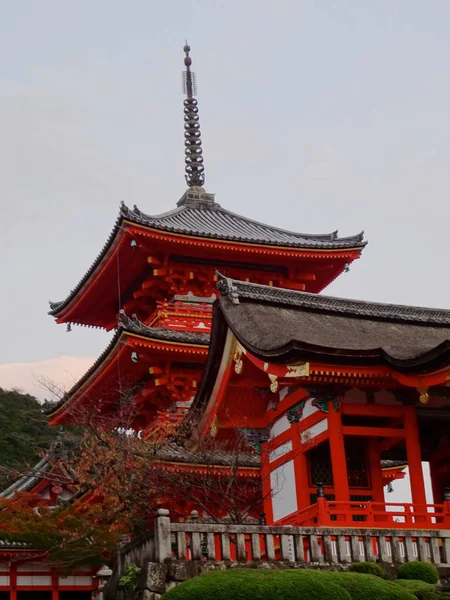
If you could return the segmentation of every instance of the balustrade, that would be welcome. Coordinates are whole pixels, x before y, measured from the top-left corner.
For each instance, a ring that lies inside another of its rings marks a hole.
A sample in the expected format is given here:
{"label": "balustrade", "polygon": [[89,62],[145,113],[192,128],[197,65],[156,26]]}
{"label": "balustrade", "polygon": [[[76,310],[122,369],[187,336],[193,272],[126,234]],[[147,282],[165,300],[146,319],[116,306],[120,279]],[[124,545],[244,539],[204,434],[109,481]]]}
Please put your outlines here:
{"label": "balustrade", "polygon": [[[225,561],[254,562],[287,561],[299,563],[342,564],[365,560],[389,563],[397,563],[422,560],[443,566],[450,566],[450,530],[393,528],[365,529],[350,527],[302,527],[289,525],[273,526],[249,524],[199,523],[198,519],[185,523],[170,522],[168,511],[160,509],[153,529],[119,549],[119,575],[125,571],[128,564],[134,563],[141,567],[147,562],[163,563],[171,560],[192,561]],[[329,502],[329,515],[342,509],[337,502]],[[428,512],[417,511],[413,513],[415,518],[425,518]]]}

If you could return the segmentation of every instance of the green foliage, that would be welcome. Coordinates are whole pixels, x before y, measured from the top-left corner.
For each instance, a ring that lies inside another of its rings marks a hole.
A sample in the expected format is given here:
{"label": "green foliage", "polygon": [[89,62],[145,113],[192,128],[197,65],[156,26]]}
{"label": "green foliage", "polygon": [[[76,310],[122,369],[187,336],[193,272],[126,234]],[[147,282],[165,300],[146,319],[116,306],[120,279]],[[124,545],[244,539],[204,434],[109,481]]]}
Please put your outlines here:
{"label": "green foliage", "polygon": [[351,600],[350,595],[330,579],[328,573],[304,570],[295,571],[289,570],[278,571],[272,570],[248,569],[232,569],[227,571],[213,572],[196,577],[177,586],[164,595],[164,600],[229,600],[304,600]]}
{"label": "green foliage", "polygon": [[128,565],[128,566],[123,576],[120,578],[118,586],[120,589],[124,589],[130,591],[131,591],[135,588],[139,574],[141,570],[136,564],[132,563]]}
{"label": "green foliage", "polygon": [[417,600],[408,591],[376,576],[356,573],[333,573],[315,570],[287,570],[231,569],[226,571],[210,573],[196,577],[177,586],[164,595],[164,600],[244,600],[368,600]]}
{"label": "green foliage", "polygon": [[379,565],[374,562],[370,561],[363,561],[361,562],[356,562],[351,565],[350,570],[352,572],[367,574],[376,576],[384,579],[384,573],[382,569]]}
{"label": "green foliage", "polygon": [[5,467],[12,470],[12,474],[0,473],[0,488],[6,487],[14,478],[14,470],[18,474],[34,465],[41,457],[41,453],[47,451],[57,434],[57,429],[50,427],[44,414],[42,405],[32,396],[13,390],[7,391],[0,388],[0,467]]}
{"label": "green foliage", "polygon": [[342,586],[350,595],[353,600],[366,600],[370,598],[370,600],[413,600],[414,596],[409,592],[399,586],[395,586],[392,582],[384,580],[376,576],[350,572],[342,573],[330,573],[330,576],[334,578],[340,586]]}
{"label": "green foliage", "polygon": [[436,590],[435,585],[430,583],[427,583],[421,580],[403,579],[398,579],[393,582],[399,586],[413,594],[419,600],[437,600],[440,595]]}
{"label": "green foliage", "polygon": [[398,579],[407,579],[418,580],[433,584],[437,583],[439,579],[439,573],[435,566],[429,563],[420,561],[412,561],[414,562],[405,563],[398,568]]}

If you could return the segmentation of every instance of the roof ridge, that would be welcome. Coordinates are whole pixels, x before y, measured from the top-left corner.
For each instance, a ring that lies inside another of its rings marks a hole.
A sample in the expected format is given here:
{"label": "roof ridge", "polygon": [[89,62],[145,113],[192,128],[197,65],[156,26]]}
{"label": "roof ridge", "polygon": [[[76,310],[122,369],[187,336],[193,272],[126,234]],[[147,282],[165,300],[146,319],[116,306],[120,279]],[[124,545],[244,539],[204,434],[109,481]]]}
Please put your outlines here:
{"label": "roof ridge", "polygon": [[382,320],[395,320],[426,323],[436,325],[450,325],[450,310],[437,308],[378,302],[324,295],[276,287],[230,279],[218,273],[219,279],[217,287],[222,296],[228,297],[233,304],[239,304],[241,300],[247,300],[271,304],[276,304],[308,310],[338,314],[344,314],[348,316],[376,318]]}
{"label": "roof ridge", "polygon": [[153,215],[140,210],[135,204],[132,210],[126,206],[123,201],[121,204],[121,212],[126,217],[134,216],[140,219],[150,220],[160,220],[184,212],[188,212],[192,211],[196,213],[205,211],[218,212],[224,213],[232,217],[258,226],[268,230],[288,234],[300,238],[332,242],[339,241],[354,240],[358,242],[363,241],[364,231],[362,231],[357,234],[343,237],[339,237],[337,229],[329,233],[306,233],[298,232],[278,226],[274,226],[252,218],[238,214],[223,207],[217,203],[200,207],[196,205],[183,204],[169,211]]}

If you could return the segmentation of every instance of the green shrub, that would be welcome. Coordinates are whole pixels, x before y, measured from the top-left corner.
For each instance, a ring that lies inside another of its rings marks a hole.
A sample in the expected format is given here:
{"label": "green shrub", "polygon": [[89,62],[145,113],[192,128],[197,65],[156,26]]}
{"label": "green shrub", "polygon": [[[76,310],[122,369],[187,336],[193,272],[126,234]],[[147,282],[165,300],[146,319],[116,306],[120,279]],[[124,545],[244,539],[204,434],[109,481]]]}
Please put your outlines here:
{"label": "green shrub", "polygon": [[349,570],[352,572],[354,572],[373,575],[384,579],[384,573],[381,567],[377,564],[373,562],[369,561],[363,561],[361,562],[356,562],[352,564]]}
{"label": "green shrub", "polygon": [[119,589],[124,589],[130,591],[132,591],[136,585],[139,574],[141,570],[136,564],[132,563],[128,565],[128,566],[125,572],[120,579],[118,585]]}
{"label": "green shrub", "polygon": [[352,600],[347,591],[329,579],[329,574],[324,572],[303,570],[296,571],[290,570],[232,569],[226,571],[212,572],[196,577],[178,585],[163,596],[164,600],[306,600]]}
{"label": "green shrub", "polygon": [[399,586],[413,594],[419,600],[437,600],[439,594],[436,590],[435,585],[430,583],[427,583],[421,580],[403,579],[398,579],[393,582]]}
{"label": "green shrub", "polygon": [[412,561],[414,562],[405,563],[398,568],[398,579],[405,579],[420,580],[425,582],[434,584],[438,582],[439,578],[439,573],[435,566],[429,563],[420,561]]}
{"label": "green shrub", "polygon": [[226,571],[212,572],[196,577],[177,586],[164,595],[164,600],[235,600],[417,600],[414,596],[405,589],[375,576],[356,573],[332,573],[327,571],[307,570],[230,569]]}
{"label": "green shrub", "polygon": [[343,588],[348,591],[353,600],[416,600],[414,596],[407,590],[393,584],[393,582],[385,580],[373,575],[367,575],[359,573],[344,572],[342,573],[330,573],[329,575]]}

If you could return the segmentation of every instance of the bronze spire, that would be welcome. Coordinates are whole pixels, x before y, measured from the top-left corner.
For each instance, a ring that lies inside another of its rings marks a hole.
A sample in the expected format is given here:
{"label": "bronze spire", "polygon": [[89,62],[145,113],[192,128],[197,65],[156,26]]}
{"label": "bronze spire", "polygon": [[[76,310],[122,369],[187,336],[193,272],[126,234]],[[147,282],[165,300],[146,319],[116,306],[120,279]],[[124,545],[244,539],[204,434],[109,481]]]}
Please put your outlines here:
{"label": "bronze spire", "polygon": [[201,136],[197,102],[196,98],[197,90],[195,74],[191,70],[192,59],[189,54],[190,50],[190,46],[186,43],[184,47],[185,56],[184,63],[186,68],[183,74],[183,91],[187,97],[184,101],[185,155],[185,177],[189,188],[196,187],[203,187],[205,180],[204,168],[203,161]]}

